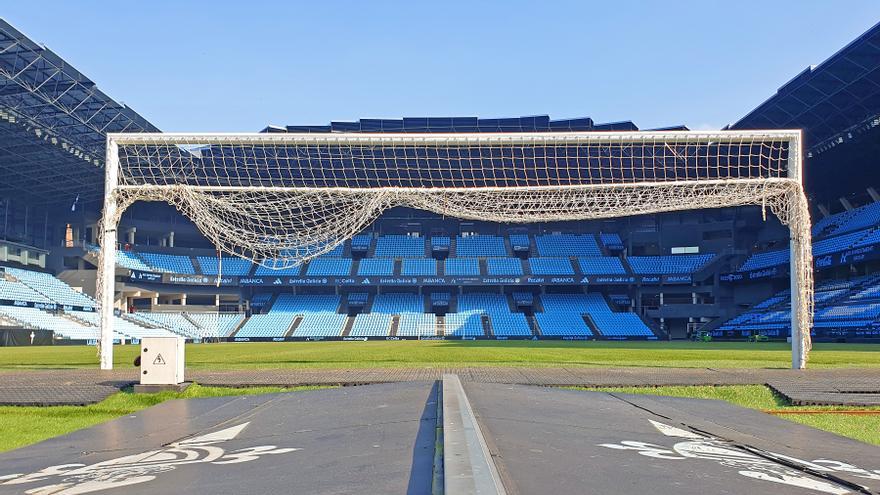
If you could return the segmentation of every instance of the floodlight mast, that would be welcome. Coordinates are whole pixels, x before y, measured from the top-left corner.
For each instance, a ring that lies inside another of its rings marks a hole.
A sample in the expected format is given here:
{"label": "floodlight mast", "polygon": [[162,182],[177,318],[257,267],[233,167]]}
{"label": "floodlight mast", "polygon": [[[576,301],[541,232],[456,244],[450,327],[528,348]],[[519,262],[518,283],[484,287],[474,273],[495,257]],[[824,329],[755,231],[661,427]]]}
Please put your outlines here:
{"label": "floodlight mast", "polygon": [[[797,130],[758,130],[754,131],[688,131],[406,134],[329,133],[325,134],[230,134],[124,133],[107,135],[104,206],[98,268],[98,298],[101,313],[100,344],[100,369],[113,369],[113,354],[117,225],[122,212],[136,200],[169,201],[189,217],[206,237],[224,251],[263,264],[281,248],[264,240],[271,234],[293,246],[293,256],[283,261],[297,264],[325,252],[368,225],[383,210],[400,204],[461,218],[520,223],[561,220],[583,220],[696,209],[756,205],[771,209],[790,230],[791,256],[792,369],[805,368],[810,345],[809,329],[812,321],[812,268],[809,212],[802,182],[802,133]],[[460,177],[451,183],[411,180],[409,173],[434,159],[461,158],[456,150],[486,148],[490,154],[467,154],[469,171],[487,178],[468,182]],[[373,186],[328,175],[327,182],[312,183],[314,172],[328,159],[371,173],[381,172]],[[557,172],[559,180],[532,183],[516,174],[528,171],[528,164],[519,162],[529,149],[544,150],[542,167]],[[266,179],[259,168],[272,166],[284,172],[278,182]],[[304,222],[294,222],[306,209],[304,203],[319,212]],[[208,155],[185,151],[195,146],[212,150]],[[278,232],[260,230],[278,227],[277,218],[289,219]],[[223,168],[225,175],[207,176],[198,174]],[[515,162],[495,163],[492,152]],[[370,166],[353,164],[354,152]],[[406,155],[410,149],[434,153]],[[125,147],[125,159],[120,162],[120,146]],[[232,150],[228,164],[222,154]],[[222,155],[212,155],[215,146]]]}

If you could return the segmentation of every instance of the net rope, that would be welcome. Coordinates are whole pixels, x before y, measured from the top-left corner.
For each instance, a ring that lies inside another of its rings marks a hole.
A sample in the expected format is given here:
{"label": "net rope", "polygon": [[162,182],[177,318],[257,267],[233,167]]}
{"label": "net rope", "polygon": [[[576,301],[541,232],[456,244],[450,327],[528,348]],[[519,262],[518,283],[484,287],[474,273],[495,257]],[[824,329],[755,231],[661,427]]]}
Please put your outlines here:
{"label": "net rope", "polygon": [[[359,134],[210,136],[138,135],[118,143],[118,184],[108,192],[117,203],[116,216],[105,220],[115,227],[126,208],[136,201],[161,201],[174,205],[224,254],[235,255],[273,269],[289,268],[326,253],[365,229],[390,207],[411,207],[462,219],[520,223],[599,219],[697,209],[758,205],[773,212],[790,230],[797,249],[794,268],[802,293],[795,308],[802,329],[812,327],[812,270],[809,211],[800,181],[788,177],[788,164],[794,152],[791,136],[772,132],[722,133],[588,133],[508,135],[477,134],[404,136]],[[805,349],[809,349],[809,331],[804,331]]]}

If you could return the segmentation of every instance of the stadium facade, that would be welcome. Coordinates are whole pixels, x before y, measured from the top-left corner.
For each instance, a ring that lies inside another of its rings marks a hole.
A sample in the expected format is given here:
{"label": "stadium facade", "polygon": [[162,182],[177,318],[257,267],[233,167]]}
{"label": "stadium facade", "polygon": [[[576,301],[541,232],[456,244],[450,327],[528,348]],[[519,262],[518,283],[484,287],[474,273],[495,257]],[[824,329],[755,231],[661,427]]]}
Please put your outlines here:
{"label": "stadium facade", "polygon": [[[645,215],[599,221],[553,222],[518,225],[459,220],[405,207],[387,211],[367,229],[334,250],[301,266],[277,270],[220,255],[187,219],[165,204],[137,203],[122,217],[116,277],[118,339],[132,340],[148,335],[180,334],[190,338],[235,340],[456,338],[675,339],[709,335],[718,339],[786,338],[790,331],[788,229],[756,207]],[[4,216],[0,256],[0,323],[7,335],[44,331],[55,343],[92,341],[98,336],[94,306],[97,228],[103,187],[103,148],[107,132],[158,132],[138,114],[101,93],[93,83],[52,52],[36,44],[6,23],[0,23],[0,163],[5,177],[0,190]],[[805,70],[731,129],[802,128],[807,141],[806,181],[813,211],[814,254],[817,277],[815,340],[880,340],[880,197],[873,165],[880,150],[880,24],[817,67]],[[266,133],[468,133],[639,130],[633,122],[597,123],[588,118],[557,120],[544,116],[493,119],[468,117],[381,119],[264,128]]]}

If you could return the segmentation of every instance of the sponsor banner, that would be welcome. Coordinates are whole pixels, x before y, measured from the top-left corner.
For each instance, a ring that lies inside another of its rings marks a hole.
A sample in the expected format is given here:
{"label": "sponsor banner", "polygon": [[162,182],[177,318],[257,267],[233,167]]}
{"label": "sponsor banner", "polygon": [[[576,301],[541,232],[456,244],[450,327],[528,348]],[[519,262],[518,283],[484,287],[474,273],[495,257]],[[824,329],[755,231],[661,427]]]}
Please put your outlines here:
{"label": "sponsor banner", "polygon": [[737,272],[725,273],[720,275],[720,281],[726,283],[757,280],[762,280],[786,275],[787,271],[784,266],[773,267],[745,272]]}
{"label": "sponsor banner", "polygon": [[140,281],[162,283],[162,273],[143,272],[143,271],[132,270],[129,278],[132,281]]}
{"label": "sponsor banner", "polygon": [[662,278],[662,283],[671,285],[676,284],[690,284],[693,282],[692,275],[688,274],[677,274],[673,275],[664,275]]}
{"label": "sponsor banner", "polygon": [[94,308],[90,306],[59,305],[55,303],[49,303],[25,301],[2,299],[0,299],[0,306],[32,307],[33,308],[50,311],[55,311],[61,309],[65,311],[74,311],[95,312]]}

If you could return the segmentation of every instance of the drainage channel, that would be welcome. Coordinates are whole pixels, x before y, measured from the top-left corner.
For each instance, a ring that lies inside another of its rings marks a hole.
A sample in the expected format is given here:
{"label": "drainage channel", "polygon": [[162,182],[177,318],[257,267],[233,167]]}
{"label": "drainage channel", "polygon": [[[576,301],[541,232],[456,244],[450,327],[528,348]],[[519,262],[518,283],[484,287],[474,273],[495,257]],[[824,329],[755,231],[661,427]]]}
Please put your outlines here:
{"label": "drainage channel", "polygon": [[[458,376],[453,374],[444,374],[442,378],[441,397],[442,407],[440,412],[442,419],[438,418],[437,447],[443,462],[435,462],[435,472],[434,494],[443,493],[447,495],[506,495],[501,479],[490,453],[483,434]],[[438,482],[438,477],[442,477],[442,482]],[[442,424],[442,432],[438,429]],[[442,472],[438,469],[442,464]]]}

